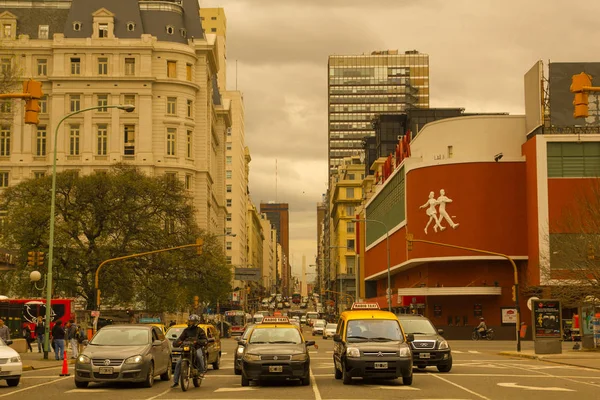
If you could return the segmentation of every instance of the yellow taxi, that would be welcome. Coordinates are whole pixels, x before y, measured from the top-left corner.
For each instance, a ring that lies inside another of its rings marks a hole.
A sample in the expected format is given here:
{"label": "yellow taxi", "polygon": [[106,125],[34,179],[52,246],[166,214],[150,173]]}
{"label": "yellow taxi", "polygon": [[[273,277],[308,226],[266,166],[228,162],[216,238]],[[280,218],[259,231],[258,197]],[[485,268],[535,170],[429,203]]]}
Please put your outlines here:
{"label": "yellow taxi", "polygon": [[300,380],[302,385],[310,385],[310,360],[308,347],[316,345],[314,341],[306,341],[303,336],[301,330],[295,325],[291,323],[287,317],[264,317],[261,324],[254,325],[247,339],[244,347],[241,366],[241,386],[249,386],[251,381],[259,382],[269,380]]}
{"label": "yellow taxi", "polygon": [[[206,347],[205,359],[207,368],[210,363],[215,371],[220,368],[221,352],[221,343],[218,330],[211,324],[198,324],[204,331],[208,339],[208,343]],[[181,355],[181,348],[177,348],[173,347],[173,343],[177,340],[183,331],[189,325],[185,324],[177,324],[172,326],[167,330],[166,337],[171,342],[172,360],[172,370],[174,370],[175,366]]]}
{"label": "yellow taxi", "polygon": [[344,384],[351,384],[354,378],[372,378],[395,379],[402,377],[403,385],[411,385],[413,380],[412,355],[409,342],[414,340],[413,335],[405,335],[399,320],[393,313],[381,310],[377,303],[354,303],[349,311],[343,312],[339,319],[336,332],[333,337],[334,343],[334,351],[333,358],[336,379],[342,379]]}

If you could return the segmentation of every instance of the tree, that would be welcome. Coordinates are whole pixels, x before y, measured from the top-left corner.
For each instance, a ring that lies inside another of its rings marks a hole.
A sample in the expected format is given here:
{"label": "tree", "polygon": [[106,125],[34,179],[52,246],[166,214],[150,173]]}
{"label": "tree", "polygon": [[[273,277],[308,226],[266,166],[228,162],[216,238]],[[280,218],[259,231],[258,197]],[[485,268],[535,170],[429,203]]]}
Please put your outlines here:
{"label": "tree", "polygon": [[587,179],[573,180],[574,189],[570,200],[561,206],[561,214],[559,218],[550,221],[549,232],[546,238],[546,242],[549,246],[549,256],[542,259],[540,267],[542,274],[562,284],[554,284],[549,287],[550,293],[543,295],[553,297],[561,300],[564,307],[575,307],[594,298],[600,298],[600,180],[593,178]]}
{"label": "tree", "polygon": [[[197,237],[205,237],[204,253],[199,257],[194,248],[180,250],[107,263],[100,272],[102,306],[126,305],[137,308],[141,305],[150,310],[179,311],[190,305],[195,294],[212,302],[228,294],[230,277],[224,254],[214,237],[203,232],[194,221],[194,211],[191,200],[180,182],[161,177],[148,177],[132,166],[117,163],[107,172],[81,176],[70,171],[57,174],[54,265],[55,296],[81,297],[87,300],[88,308],[95,304],[94,278],[96,270],[102,261],[127,255],[195,243]],[[26,260],[27,250],[47,251],[49,234],[51,176],[29,180],[5,190],[0,202],[0,207],[9,211],[1,232],[0,245],[19,253],[22,260]],[[32,267],[20,267],[8,277],[12,287],[0,289],[13,294],[26,293],[30,289],[29,277]]]}

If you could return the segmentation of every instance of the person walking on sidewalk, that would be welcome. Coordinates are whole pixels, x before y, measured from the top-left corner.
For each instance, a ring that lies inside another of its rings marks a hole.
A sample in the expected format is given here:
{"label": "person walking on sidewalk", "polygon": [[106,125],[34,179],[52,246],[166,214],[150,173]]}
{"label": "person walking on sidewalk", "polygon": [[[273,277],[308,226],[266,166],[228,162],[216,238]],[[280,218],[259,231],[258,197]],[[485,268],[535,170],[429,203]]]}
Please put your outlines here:
{"label": "person walking on sidewalk", "polygon": [[6,343],[9,339],[10,341],[10,329],[5,325],[3,320],[1,318],[0,320],[0,339],[1,339]]}
{"label": "person walking on sidewalk", "polygon": [[33,341],[31,333],[31,329],[29,328],[29,324],[30,323],[27,322],[23,323],[22,331],[22,335],[25,340],[27,345],[30,352],[33,352],[31,344],[32,340]]}
{"label": "person walking on sidewalk", "polygon": [[43,349],[44,345],[45,327],[41,319],[40,317],[34,331],[38,346],[38,352],[41,353]]}
{"label": "person walking on sidewalk", "polygon": [[69,320],[69,322],[67,334],[67,339],[69,340],[71,347],[72,351],[72,355],[71,358],[76,359],[78,356],[78,342],[77,338],[78,328],[77,324],[75,324],[74,320]]}
{"label": "person walking on sidewalk", "polygon": [[56,360],[64,360],[65,342],[65,331],[62,326],[62,321],[58,320],[55,325],[52,329],[52,335],[54,343],[55,357]]}

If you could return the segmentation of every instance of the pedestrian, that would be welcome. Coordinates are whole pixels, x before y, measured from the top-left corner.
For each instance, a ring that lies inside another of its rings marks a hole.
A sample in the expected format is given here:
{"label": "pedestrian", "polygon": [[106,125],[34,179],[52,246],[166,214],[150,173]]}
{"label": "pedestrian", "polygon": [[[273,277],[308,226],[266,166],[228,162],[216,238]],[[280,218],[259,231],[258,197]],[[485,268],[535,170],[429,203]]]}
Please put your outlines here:
{"label": "pedestrian", "polygon": [[45,327],[41,318],[39,318],[36,326],[34,331],[36,338],[38,346],[38,352],[41,353],[44,347]]}
{"label": "pedestrian", "polygon": [[31,344],[32,340],[31,334],[31,330],[27,321],[26,323],[23,323],[22,331],[22,335],[23,337],[26,341],[27,346],[30,352],[33,352]]}
{"label": "pedestrian", "polygon": [[75,324],[74,320],[69,320],[68,328],[67,333],[67,338],[71,346],[72,354],[71,358],[75,359],[76,358],[78,357],[78,346],[79,344],[77,338],[78,332],[78,328],[77,324]]}
{"label": "pedestrian", "polygon": [[10,329],[5,325],[3,320],[1,318],[0,321],[0,339],[2,339],[5,343],[10,340]]}
{"label": "pedestrian", "polygon": [[54,344],[55,356],[55,360],[64,360],[65,342],[65,331],[62,325],[62,321],[58,320],[52,329],[52,336]]}

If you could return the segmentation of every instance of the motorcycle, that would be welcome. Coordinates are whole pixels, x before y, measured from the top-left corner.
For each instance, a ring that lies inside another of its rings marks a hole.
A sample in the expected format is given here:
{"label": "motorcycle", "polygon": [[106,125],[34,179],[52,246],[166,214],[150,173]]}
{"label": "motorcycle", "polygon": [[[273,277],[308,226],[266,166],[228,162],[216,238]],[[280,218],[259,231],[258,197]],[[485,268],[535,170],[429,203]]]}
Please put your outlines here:
{"label": "motorcycle", "polygon": [[482,332],[478,332],[477,328],[474,328],[471,339],[476,341],[480,339],[482,339],[493,340],[494,336],[494,332],[492,328],[488,328],[487,330]]}
{"label": "motorcycle", "polygon": [[[196,367],[196,349],[192,341],[185,341],[182,346],[182,348],[180,378],[180,386],[183,392],[188,391],[190,380],[191,380],[196,388],[201,385],[202,375],[205,371],[199,371]],[[206,364],[206,359],[205,352],[201,351],[205,360],[204,366]]]}

